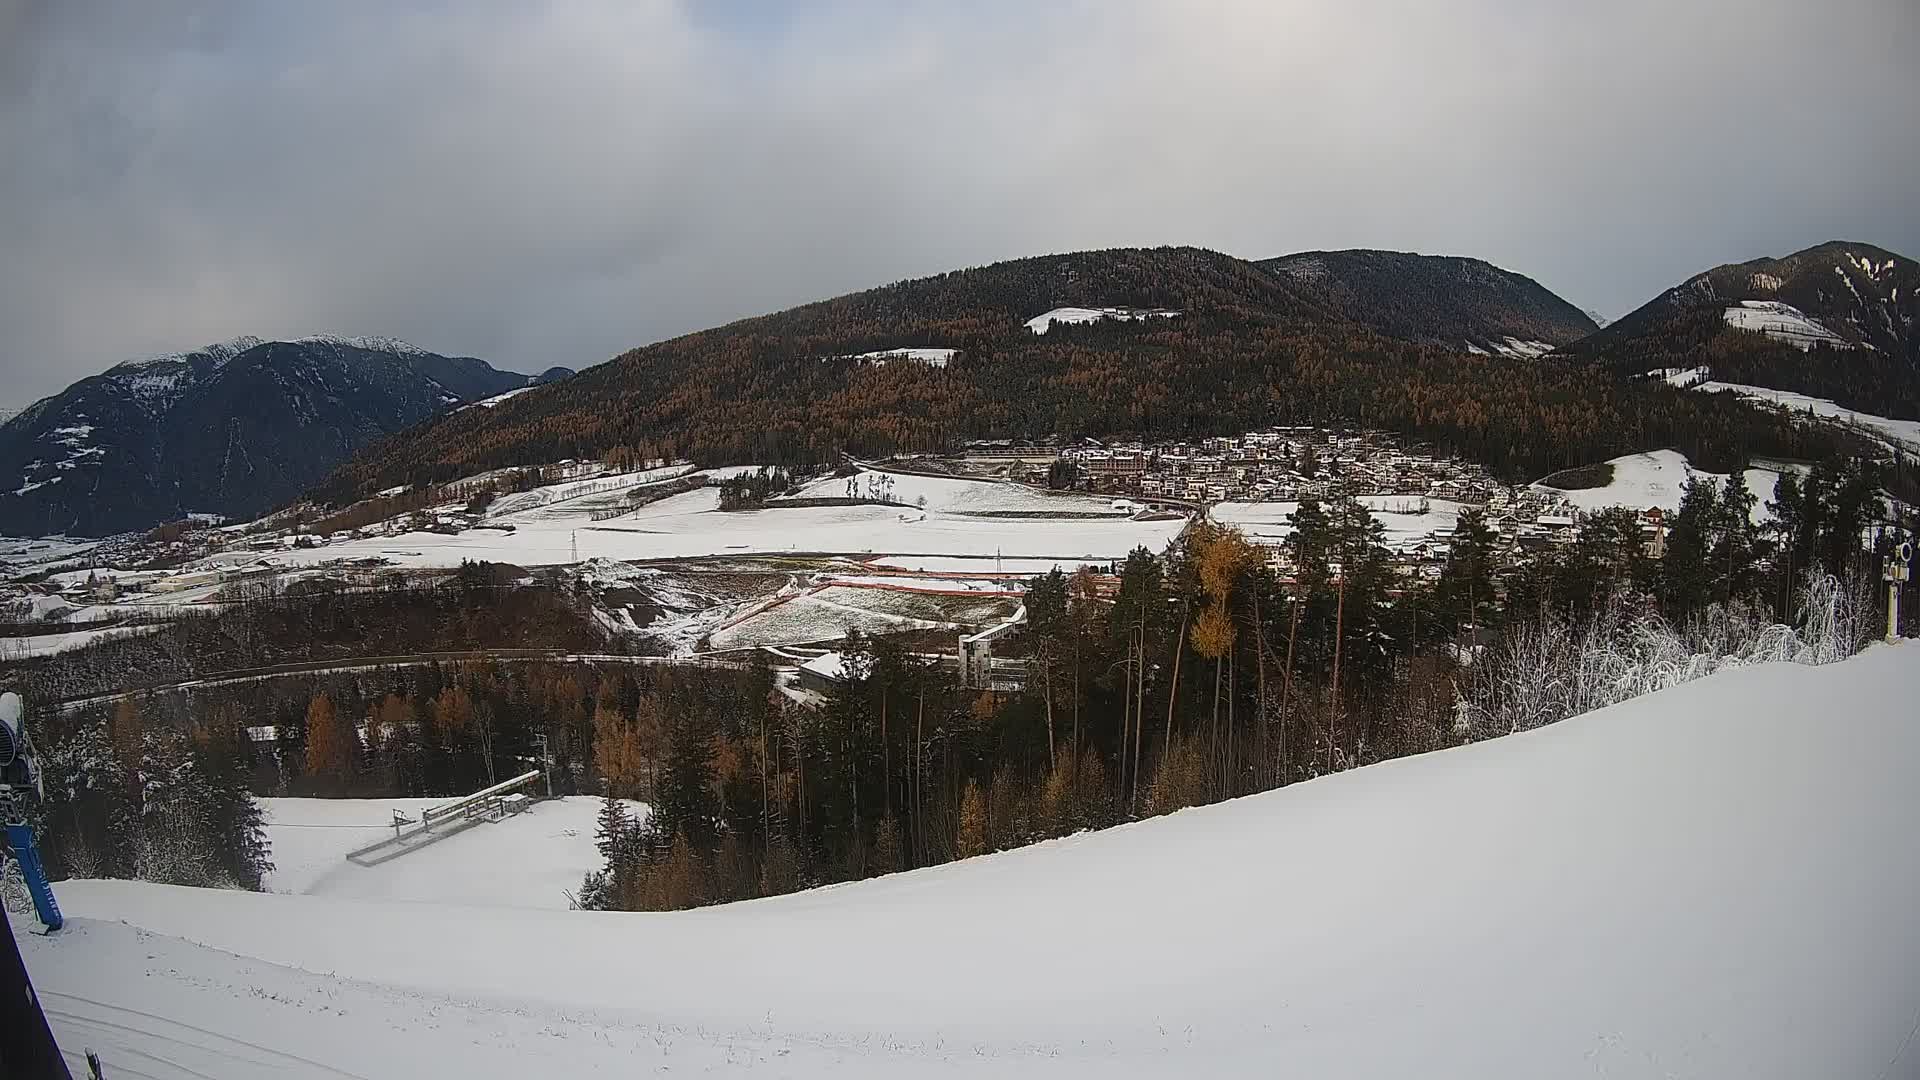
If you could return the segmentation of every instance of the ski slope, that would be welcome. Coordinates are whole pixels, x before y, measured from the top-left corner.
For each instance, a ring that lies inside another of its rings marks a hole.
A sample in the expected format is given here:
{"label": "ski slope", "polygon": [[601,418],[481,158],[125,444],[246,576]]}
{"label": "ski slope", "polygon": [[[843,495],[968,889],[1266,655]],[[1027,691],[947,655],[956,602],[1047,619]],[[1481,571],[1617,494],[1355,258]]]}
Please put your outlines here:
{"label": "ski slope", "polygon": [[1824,668],[1770,665],[1723,673],[1531,733],[1373,767],[1135,825],[874,881],[715,909],[662,915],[538,911],[195,890],[124,882],[65,882],[59,891],[71,928],[52,938],[25,934],[22,949],[64,1046],[100,1049],[112,1074],[158,1077],[566,1077],[654,1075],[1166,1077],[1908,1077],[1920,1066],[1912,1035],[1920,1005],[1920,852],[1911,830],[1920,813],[1919,645],[1907,643]]}

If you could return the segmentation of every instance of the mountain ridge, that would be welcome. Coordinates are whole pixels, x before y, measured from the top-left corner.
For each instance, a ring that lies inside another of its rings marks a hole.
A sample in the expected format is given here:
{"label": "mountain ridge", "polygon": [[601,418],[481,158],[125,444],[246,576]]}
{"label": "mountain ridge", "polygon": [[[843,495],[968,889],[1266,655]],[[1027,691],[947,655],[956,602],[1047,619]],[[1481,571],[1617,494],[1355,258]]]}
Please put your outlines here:
{"label": "mountain ridge", "polygon": [[1566,350],[1628,375],[1706,368],[1713,380],[1765,386],[1833,400],[1845,407],[1903,419],[1920,418],[1920,263],[1872,244],[1835,239],[1783,256],[1722,264],[1690,276]]}
{"label": "mountain ridge", "polygon": [[194,513],[251,517],[293,497],[373,438],[402,430],[455,404],[502,392],[544,377],[501,371],[476,358],[443,356],[396,339],[318,335],[275,341],[245,335],[189,350],[123,361],[30,405],[0,425],[0,517],[8,532],[101,535],[139,529]]}
{"label": "mountain ridge", "polygon": [[1519,358],[1532,358],[1598,330],[1591,316],[1529,277],[1472,257],[1431,255],[1380,249],[1344,249],[1302,252],[1255,261],[1258,265],[1286,278],[1345,317],[1394,338]]}
{"label": "mountain ridge", "polygon": [[[1708,395],[1674,398],[1576,366],[1473,355],[1443,332],[1350,318],[1341,294],[1223,253],[1190,247],[1108,249],[1036,256],[905,280],[633,348],[566,381],[502,401],[494,409],[457,411],[362,452],[311,493],[321,501],[339,504],[399,485],[444,482],[498,468],[573,458],[620,460],[688,457],[706,464],[823,462],[845,453],[867,456],[950,449],[966,439],[1061,436],[1186,438],[1287,423],[1366,426],[1395,430],[1520,478],[1639,450],[1649,438],[1680,449],[1704,468],[1737,468],[1751,449],[1808,457],[1815,437]],[[1538,291],[1560,322],[1552,335],[1569,341],[1592,325],[1583,313],[1530,280],[1473,260],[1504,289]],[[1382,331],[1382,326],[1426,338],[1410,341]]]}

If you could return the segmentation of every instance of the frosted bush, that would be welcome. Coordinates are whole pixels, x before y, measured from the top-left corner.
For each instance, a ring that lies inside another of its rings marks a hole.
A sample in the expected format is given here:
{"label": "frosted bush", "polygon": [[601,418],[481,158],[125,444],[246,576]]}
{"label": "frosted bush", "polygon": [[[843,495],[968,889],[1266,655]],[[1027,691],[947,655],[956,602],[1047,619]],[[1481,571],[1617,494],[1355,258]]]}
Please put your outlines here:
{"label": "frosted bush", "polygon": [[1741,601],[1713,605],[1681,629],[1667,623],[1632,594],[1614,594],[1586,624],[1577,626],[1551,612],[1511,630],[1485,660],[1470,691],[1457,695],[1455,725],[1476,739],[1528,730],[1729,669],[1770,662],[1831,663],[1853,654],[1866,640],[1872,608],[1858,584],[1817,574],[1801,589],[1798,625],[1791,627],[1772,621],[1763,610]]}

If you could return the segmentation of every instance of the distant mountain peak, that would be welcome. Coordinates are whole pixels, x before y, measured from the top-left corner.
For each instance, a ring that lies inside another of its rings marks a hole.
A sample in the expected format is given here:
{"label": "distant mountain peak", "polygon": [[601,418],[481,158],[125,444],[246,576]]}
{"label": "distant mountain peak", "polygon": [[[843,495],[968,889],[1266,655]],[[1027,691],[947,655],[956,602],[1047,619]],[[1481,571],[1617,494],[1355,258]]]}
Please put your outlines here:
{"label": "distant mountain peak", "polygon": [[263,343],[263,339],[250,335],[242,335],[226,341],[210,344],[194,349],[145,357],[123,362],[110,368],[109,372],[137,370],[167,363],[183,362],[197,355],[210,356],[216,364],[222,364],[240,354]]}
{"label": "distant mountain peak", "polygon": [[368,351],[393,353],[397,355],[435,355],[428,351],[398,338],[382,336],[351,336],[328,333],[318,333],[290,339],[289,343],[308,345],[326,345],[360,349]]}
{"label": "distant mountain peak", "polygon": [[463,401],[479,400],[527,383],[529,376],[499,370],[476,358],[438,355],[394,338],[318,334],[272,341],[248,335],[194,349],[121,363],[36,403],[0,426],[0,528],[9,533],[97,535],[142,528],[198,511],[245,518],[293,498],[370,440],[409,428]]}

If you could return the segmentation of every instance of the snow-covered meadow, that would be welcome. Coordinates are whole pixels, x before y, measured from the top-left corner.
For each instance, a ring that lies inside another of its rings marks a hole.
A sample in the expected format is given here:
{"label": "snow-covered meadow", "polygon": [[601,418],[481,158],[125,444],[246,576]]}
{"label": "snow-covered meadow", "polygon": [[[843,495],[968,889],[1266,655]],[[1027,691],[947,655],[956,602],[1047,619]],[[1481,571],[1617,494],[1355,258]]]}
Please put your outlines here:
{"label": "snow-covered meadow", "polygon": [[[781,506],[776,502],[761,510],[719,511],[717,488],[701,488],[673,495],[613,518],[594,521],[588,499],[686,475],[690,470],[656,470],[644,480],[596,478],[501,498],[489,512],[488,525],[514,528],[471,530],[455,535],[419,531],[274,553],[273,559],[282,566],[313,565],[341,559],[378,558],[400,567],[456,567],[464,560],[485,560],[533,567],[599,559],[623,561],[681,559],[712,555],[805,553],[868,556],[1000,556],[1073,566],[1119,558],[1138,545],[1159,551],[1181,530],[1184,520],[1136,521],[1112,510],[1110,500],[1087,496],[1055,496],[1019,485],[894,474],[891,499],[905,505]],[[846,478],[828,478],[806,486],[798,494],[805,497],[844,497]],[[854,476],[863,494],[870,473]]]}
{"label": "snow-covered meadow", "polygon": [[1695,389],[1706,392],[1730,392],[1747,399],[1781,407],[1793,412],[1840,422],[1857,429],[1861,429],[1908,453],[1920,452],[1920,421],[1896,419],[1846,408],[1830,400],[1754,385],[1707,381],[1698,384]]}
{"label": "snow-covered meadow", "polygon": [[[1658,508],[1670,513],[1678,510],[1689,476],[1724,482],[1728,475],[1694,469],[1685,455],[1669,448],[1611,458],[1606,464],[1612,466],[1612,478],[1608,484],[1591,488],[1569,489],[1534,485],[1562,497],[1579,509],[1586,512],[1618,506],[1640,509]],[[1756,500],[1752,515],[1756,523],[1765,520],[1769,515],[1765,504],[1773,498],[1780,474],[1772,469],[1750,468],[1743,472],[1744,481]]]}

